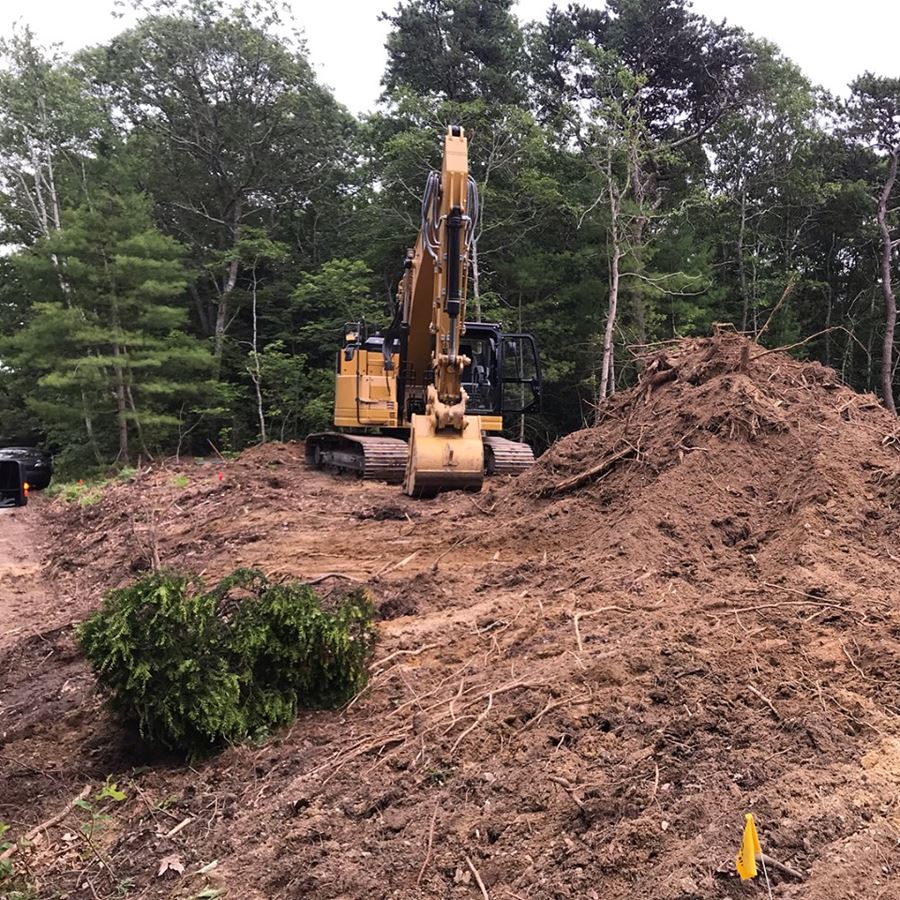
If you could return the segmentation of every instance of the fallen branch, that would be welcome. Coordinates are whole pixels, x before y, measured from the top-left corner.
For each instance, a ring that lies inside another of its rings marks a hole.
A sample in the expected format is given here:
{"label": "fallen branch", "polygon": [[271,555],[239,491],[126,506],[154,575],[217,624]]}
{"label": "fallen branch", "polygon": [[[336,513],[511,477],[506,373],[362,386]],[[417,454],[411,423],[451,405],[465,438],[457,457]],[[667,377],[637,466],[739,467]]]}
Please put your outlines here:
{"label": "fallen branch", "polygon": [[386,748],[397,744],[401,744],[406,741],[408,736],[405,732],[401,734],[389,735],[360,747],[358,746],[355,750],[344,757],[328,776],[323,779],[321,783],[323,785],[327,783],[348,763],[354,759],[371,752],[375,750],[380,752]]}
{"label": "fallen branch", "polygon": [[437,572],[439,562],[452,551],[468,542],[470,536],[464,536],[456,541],[449,547],[437,556],[432,564],[431,569],[432,572]]}
{"label": "fallen branch", "polygon": [[461,741],[473,731],[489,714],[493,704],[493,693],[488,694],[488,702],[486,708],[466,730],[461,733],[452,746],[450,750],[450,757],[454,753]]}
{"label": "fallen branch", "polygon": [[584,805],[583,801],[579,799],[575,793],[573,785],[565,779],[561,777],[552,775],[547,775],[548,780],[558,785],[563,788],[573,801],[580,809],[584,809]]}
{"label": "fallen branch", "polygon": [[751,684],[746,685],[749,690],[765,703],[778,721],[782,720],[780,715],[774,706],[771,700],[755,687]]}
{"label": "fallen branch", "polygon": [[583,652],[583,644],[579,627],[579,623],[580,619],[601,613],[611,611],[617,611],[625,613],[632,611],[616,605],[608,605],[592,610],[573,614],[574,628],[577,642],[578,652]]}
{"label": "fallen branch", "polygon": [[194,817],[190,816],[186,817],[163,836],[167,839],[173,837],[189,825],[194,819]]}
{"label": "fallen branch", "polygon": [[544,496],[564,493],[581,486],[592,480],[599,478],[608,472],[620,461],[631,458],[636,458],[638,454],[636,448],[629,446],[607,458],[599,464],[577,475],[566,479],[546,489],[542,489],[537,496]]}
{"label": "fallen branch", "polygon": [[787,600],[783,601],[749,606],[743,606],[727,607],[737,612],[747,612],[778,608],[786,606],[806,606],[810,605],[839,610],[854,613],[849,607],[833,603],[823,602],[819,602],[812,600]]}
{"label": "fallen branch", "polygon": [[470,495],[466,494],[468,498],[478,511],[485,515],[493,515],[495,507],[493,505],[490,509],[486,509],[477,503]]}
{"label": "fallen branch", "polygon": [[490,900],[489,895],[478,871],[475,867],[470,858],[467,855],[465,858],[468,866],[474,877],[483,897],[483,900]]}
{"label": "fallen branch", "polygon": [[648,397],[652,392],[654,388],[670,381],[675,380],[678,375],[678,368],[672,367],[664,370],[657,371],[652,374],[645,377],[639,383],[640,390]]}
{"label": "fallen branch", "polygon": [[769,349],[758,353],[751,357],[751,361],[754,361],[772,353],[788,351],[804,345],[810,341],[836,330],[846,330],[839,326],[832,326],[809,336],[800,341],[791,344]]}
{"label": "fallen branch", "polygon": [[415,656],[427,651],[441,646],[441,643],[432,643],[413,650],[400,649],[393,652],[387,656],[372,663],[370,667],[372,670],[383,667],[389,661],[397,656],[404,655]]}
{"label": "fallen branch", "polygon": [[361,583],[361,580],[346,574],[333,572],[329,572],[304,580],[304,584],[311,585],[317,584],[331,578],[344,579],[356,583]]}
{"label": "fallen branch", "polygon": [[754,339],[758,342],[760,338],[767,330],[772,320],[793,290],[797,279],[797,273],[793,272],[789,277],[787,284],[781,297],[769,315],[766,321],[762,327],[756,334]]}
{"label": "fallen branch", "polygon": [[13,844],[0,854],[0,862],[8,859],[18,851],[21,840],[30,843],[34,841],[40,833],[59,823],[78,803],[86,798],[90,792],[90,785],[86,785],[77,796],[72,799],[60,812],[33,828],[21,839]]}
{"label": "fallen branch", "polygon": [[799,595],[816,601],[823,601],[820,596],[794,588],[764,581],[765,582],[761,582],[762,586],[775,590],[778,590]]}
{"label": "fallen branch", "polygon": [[591,702],[593,696],[589,694],[581,699],[574,697],[567,697],[557,701],[550,701],[537,713],[517,730],[513,735],[516,736],[533,725],[537,724],[547,713],[555,709],[568,704],[579,705]]}
{"label": "fallen branch", "polygon": [[372,581],[387,573],[403,566],[410,562],[418,555],[419,551],[417,550],[400,560],[396,562],[388,564],[378,571],[372,576]]}
{"label": "fallen branch", "polygon": [[436,818],[438,809],[440,803],[436,802],[431,819],[427,843],[426,854],[421,868],[416,881],[416,886],[418,889],[431,857]]}
{"label": "fallen branch", "polygon": [[786,865],[764,853],[758,853],[755,857],[763,862],[766,866],[771,867],[779,871],[788,876],[800,881],[806,881],[805,874]]}

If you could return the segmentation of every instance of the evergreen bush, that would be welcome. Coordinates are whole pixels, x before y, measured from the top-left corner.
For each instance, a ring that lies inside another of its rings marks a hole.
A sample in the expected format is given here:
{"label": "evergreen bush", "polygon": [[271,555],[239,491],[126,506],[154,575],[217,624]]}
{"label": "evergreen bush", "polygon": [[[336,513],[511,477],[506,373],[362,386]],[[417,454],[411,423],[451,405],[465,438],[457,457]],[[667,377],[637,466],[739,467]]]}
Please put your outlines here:
{"label": "evergreen bush", "polygon": [[257,570],[240,569],[208,591],[197,579],[171,572],[154,573],[106,595],[102,607],[78,627],[78,640],[113,708],[152,742],[195,756],[251,736],[258,736],[291,721],[300,707],[328,708],[346,701],[366,683],[368,661],[374,640],[373,609],[366,590],[357,589],[344,596],[333,611],[324,610],[311,587],[298,582],[272,584]]}

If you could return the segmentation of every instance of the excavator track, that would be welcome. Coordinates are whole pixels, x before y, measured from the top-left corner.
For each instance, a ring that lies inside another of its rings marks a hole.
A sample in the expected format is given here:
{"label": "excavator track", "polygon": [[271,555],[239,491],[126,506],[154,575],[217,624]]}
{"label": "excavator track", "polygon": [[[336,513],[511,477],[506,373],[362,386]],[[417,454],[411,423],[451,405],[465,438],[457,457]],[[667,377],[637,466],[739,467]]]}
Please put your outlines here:
{"label": "excavator track", "polygon": [[357,435],[328,432],[307,436],[305,447],[306,463],[317,468],[351,473],[368,480],[376,480],[399,485],[404,479],[408,455],[408,445],[406,441],[396,438]]}
{"label": "excavator track", "polygon": [[[310,435],[306,441],[305,454],[308,465],[321,469],[351,473],[368,480],[377,480],[392,484],[401,484],[404,480],[409,451],[407,441],[396,438],[357,435],[328,432]],[[535,464],[531,446],[499,437],[483,437],[484,451],[484,474],[489,477],[499,475],[517,476]]]}
{"label": "excavator track", "polygon": [[532,448],[525,444],[494,436],[490,436],[483,439],[485,454],[485,472],[487,476],[500,475],[508,475],[517,476],[532,466],[535,460]]}

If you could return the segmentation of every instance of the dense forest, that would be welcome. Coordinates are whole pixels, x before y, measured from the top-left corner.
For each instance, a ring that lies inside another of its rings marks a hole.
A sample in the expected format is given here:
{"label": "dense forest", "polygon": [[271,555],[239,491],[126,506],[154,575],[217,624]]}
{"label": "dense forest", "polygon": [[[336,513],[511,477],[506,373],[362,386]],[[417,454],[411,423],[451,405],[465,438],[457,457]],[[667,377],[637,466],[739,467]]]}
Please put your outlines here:
{"label": "dense forest", "polygon": [[538,448],[593,419],[605,396],[636,378],[636,355],[648,345],[727,324],[835,367],[853,387],[875,390],[893,410],[897,363],[892,282],[900,239],[900,80],[861,73],[841,99],[812,84],[771,42],[696,14],[686,0],[608,0],[599,10],[575,4],[551,9],[543,21],[519,22],[513,0],[403,0],[384,15],[390,27],[381,100],[373,112],[354,118],[315,77],[303,39],[275,2],[250,0],[238,8],[217,0],[139,2],[139,20],[108,43],[67,56],[21,30],[0,43],[0,349],[0,441],[36,441],[53,449],[70,475],[162,454],[235,450],[262,440],[295,439],[329,424],[334,357],[345,321],[387,322],[405,253],[418,228],[421,191],[449,122],[464,125],[482,198],[470,282],[469,316],[534,333],[542,351],[545,381],[543,413],[525,422],[525,436]]}

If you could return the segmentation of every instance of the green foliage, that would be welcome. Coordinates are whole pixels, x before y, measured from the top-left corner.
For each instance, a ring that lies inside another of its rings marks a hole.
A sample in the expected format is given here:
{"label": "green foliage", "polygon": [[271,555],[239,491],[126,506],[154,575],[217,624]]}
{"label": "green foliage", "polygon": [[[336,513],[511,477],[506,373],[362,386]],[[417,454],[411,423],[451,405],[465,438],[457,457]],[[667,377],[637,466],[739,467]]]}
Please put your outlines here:
{"label": "green foliage", "polygon": [[306,355],[287,352],[283,341],[272,341],[259,356],[262,376],[262,390],[269,426],[269,432],[273,439],[297,438],[329,427],[333,413],[334,373],[332,366],[310,369]]}
{"label": "green foliage", "polygon": [[93,795],[92,799],[79,798],[75,799],[75,807],[82,812],[79,828],[89,843],[104,829],[111,819],[110,810],[113,804],[125,801],[127,796],[109,776],[102,788]]}
{"label": "green foliage", "polygon": [[[13,843],[3,838],[11,828],[7,823],[0,821],[0,855],[4,851],[12,847]],[[14,867],[11,861],[3,859],[0,863],[0,885],[2,885],[3,881],[14,874]]]}
{"label": "green foliage", "polygon": [[[36,900],[38,895],[27,879],[18,872],[15,863],[12,859],[0,859],[0,896],[5,900]],[[8,839],[6,835],[10,832],[11,826],[0,820],[0,854],[16,845],[16,841]],[[19,843],[25,845],[24,839],[20,839]]]}
{"label": "green foliage", "polygon": [[522,33],[512,12],[513,0],[409,0],[398,5],[394,13],[382,16],[393,26],[387,41],[388,63],[385,82],[388,92],[407,86],[422,95],[438,95],[450,101],[464,101],[482,97],[493,103],[515,103],[523,98],[523,89],[516,76],[523,40]]}
{"label": "green foliage", "polygon": [[68,503],[77,503],[84,507],[96,505],[102,499],[104,488],[110,483],[111,479],[107,477],[86,478],[75,481],[66,481],[54,480],[44,493],[49,497],[58,497]]}
{"label": "green foliage", "polygon": [[186,316],[171,302],[186,286],[180,246],[153,226],[148,198],[135,194],[104,194],[65,215],[65,226],[16,258],[16,263],[43,293],[43,301],[35,304],[30,322],[5,343],[11,367],[32,370],[38,378],[26,403],[44,424],[51,442],[91,449],[98,463],[113,456],[126,463],[130,455],[130,441],[136,441],[146,455],[169,439],[179,424],[178,410],[193,396],[199,402],[212,362],[204,347],[181,331]]}
{"label": "green foliage", "polygon": [[[540,21],[521,23],[513,0],[398,0],[389,7],[384,93],[376,111],[354,119],[317,80],[304,43],[273,1],[222,4],[206,0],[135,0],[132,24],[105,44],[70,57],[39,47],[27,31],[0,40],[0,241],[10,249],[0,262],[0,442],[48,445],[64,478],[103,472],[147,454],[235,451],[259,440],[298,438],[331,424],[334,358],[345,320],[383,324],[420,221],[420,192],[427,171],[439,163],[441,134],[451,122],[466,127],[470,166],[483,200],[476,229],[480,297],[471,277],[468,314],[536,335],[543,354],[545,413],[526,422],[526,437],[540,446],[585,422],[596,394],[613,241],[610,187],[619,197],[620,265],[619,314],[614,331],[616,386],[625,388],[637,375],[630,344],[708,331],[713,322],[729,321],[750,332],[760,327],[792,278],[795,288],[762,338],[772,346],[822,333],[799,351],[833,365],[856,387],[870,388],[882,351],[883,323],[876,201],[900,138],[900,81],[866,73],[855,79],[847,102],[829,97],[768,41],[703,17],[685,0],[624,0],[554,5]],[[897,184],[885,213],[892,241],[900,228]]]}
{"label": "green foliage", "polygon": [[259,571],[240,569],[208,591],[194,578],[170,573],[153,574],[106,596],[102,608],[79,626],[78,638],[102,688],[109,694],[112,706],[147,739],[194,756],[262,734],[290,722],[300,707],[333,707],[347,700],[364,685],[367,675],[366,664],[373,644],[372,609],[367,593],[360,589],[345,596],[333,613],[322,609],[313,589],[300,583],[270,584]]}
{"label": "green foliage", "polygon": [[348,259],[334,259],[325,263],[319,271],[305,274],[291,296],[294,315],[298,325],[296,332],[296,348],[306,356],[310,367],[333,366],[333,358],[342,338],[345,324],[366,321],[371,324],[378,324],[385,321],[384,306],[371,297],[371,272],[363,261]]}

